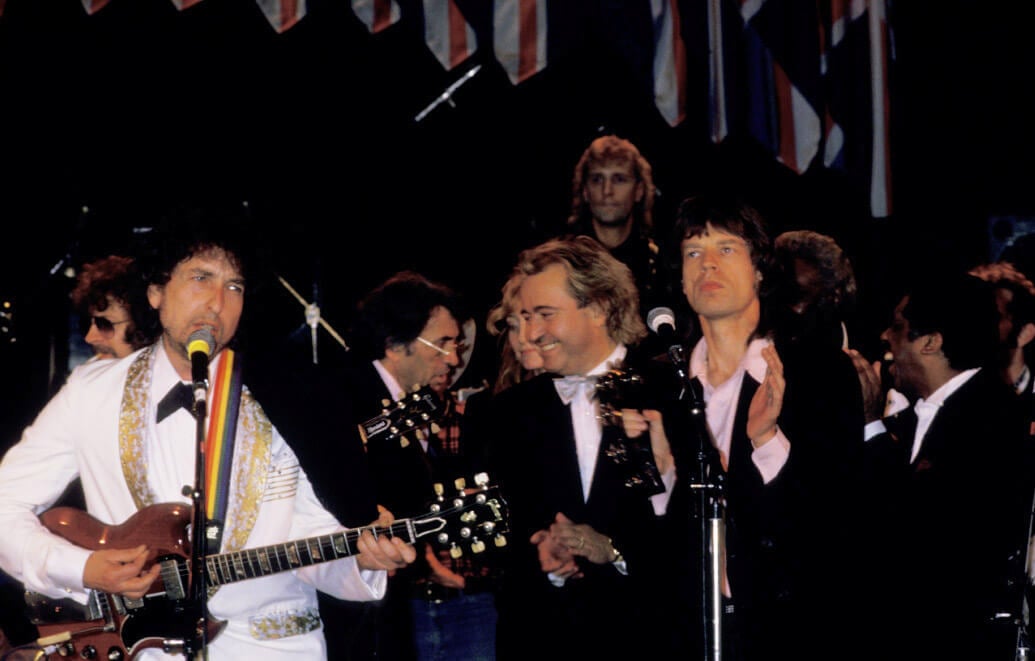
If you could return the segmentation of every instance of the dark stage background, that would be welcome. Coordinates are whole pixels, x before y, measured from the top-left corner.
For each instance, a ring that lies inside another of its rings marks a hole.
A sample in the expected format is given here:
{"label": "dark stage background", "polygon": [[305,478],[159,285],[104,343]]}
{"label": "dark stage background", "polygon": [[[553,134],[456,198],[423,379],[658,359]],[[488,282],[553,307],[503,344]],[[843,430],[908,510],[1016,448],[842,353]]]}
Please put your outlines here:
{"label": "dark stage background", "polygon": [[[123,248],[134,228],[147,226],[164,206],[180,199],[211,196],[247,200],[257,226],[269,233],[277,272],[308,300],[317,300],[329,325],[342,332],[356,297],[399,268],[415,268],[458,287],[485,309],[494,301],[514,255],[533,240],[559,230],[568,211],[571,168],[601,126],[636,141],[653,164],[660,193],[656,218],[663,230],[680,197],[713,181],[736,180],[769,216],[774,230],[812,228],[836,236],[855,261],[865,309],[878,330],[885,321],[893,286],[915,268],[982,262],[990,257],[989,221],[994,218],[1025,220],[1035,216],[1030,190],[1035,170],[1032,88],[1035,53],[1017,2],[952,1],[892,3],[891,137],[894,214],[871,219],[864,194],[834,173],[814,169],[796,176],[744,139],[711,145],[702,126],[703,90],[691,90],[689,121],[673,129],[662,120],[633,70],[643,64],[614,44],[636,24],[585,32],[539,74],[515,87],[484,46],[470,63],[446,73],[405,21],[372,36],[343,2],[311,0],[306,18],[282,35],[272,29],[253,0],[206,0],[180,13],[169,0],[115,0],[92,16],[75,0],[8,0],[0,21],[0,244],[0,300],[10,301],[0,354],[5,383],[0,418],[4,442],[33,416],[67,361],[69,279],[63,269]],[[301,304],[281,289],[263,306],[264,331],[269,338],[307,334]],[[465,70],[478,62],[483,69],[454,94],[455,107],[443,104],[418,124],[413,118]],[[321,329],[320,347],[333,352],[336,342]],[[609,0],[598,4],[614,9],[631,3]]]}

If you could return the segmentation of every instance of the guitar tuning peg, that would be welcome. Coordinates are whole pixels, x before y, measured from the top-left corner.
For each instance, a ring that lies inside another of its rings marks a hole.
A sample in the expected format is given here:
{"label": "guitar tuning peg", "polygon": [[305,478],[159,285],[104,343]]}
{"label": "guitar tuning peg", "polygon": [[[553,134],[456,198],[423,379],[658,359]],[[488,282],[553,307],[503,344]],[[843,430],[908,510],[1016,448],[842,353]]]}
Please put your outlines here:
{"label": "guitar tuning peg", "polygon": [[410,442],[408,438],[404,435],[400,437],[399,442],[401,448],[405,448],[409,446]]}
{"label": "guitar tuning peg", "polygon": [[387,409],[392,402],[388,399],[386,398],[382,398],[381,403],[383,409]]}
{"label": "guitar tuning peg", "polygon": [[437,423],[433,422],[432,422],[430,426],[431,431],[436,434],[440,432],[441,428]]}
{"label": "guitar tuning peg", "polygon": [[471,548],[472,552],[476,554],[481,553],[485,550],[485,543],[481,540],[477,539],[471,542]]}
{"label": "guitar tuning peg", "polygon": [[454,480],[454,485],[458,492],[463,492],[466,486],[466,480],[462,477]]}
{"label": "guitar tuning peg", "polygon": [[494,544],[497,548],[501,548],[507,545],[507,539],[504,535],[500,534],[495,536],[494,540]]}
{"label": "guitar tuning peg", "polygon": [[485,472],[480,472],[474,475],[474,480],[475,484],[480,487],[484,487],[488,485],[489,481],[488,474]]}
{"label": "guitar tuning peg", "polygon": [[443,497],[445,489],[443,484],[438,482],[433,484],[433,491],[440,501]]}
{"label": "guitar tuning peg", "polygon": [[449,548],[449,553],[450,557],[454,559],[458,559],[463,556],[463,550],[458,545],[454,544]]}

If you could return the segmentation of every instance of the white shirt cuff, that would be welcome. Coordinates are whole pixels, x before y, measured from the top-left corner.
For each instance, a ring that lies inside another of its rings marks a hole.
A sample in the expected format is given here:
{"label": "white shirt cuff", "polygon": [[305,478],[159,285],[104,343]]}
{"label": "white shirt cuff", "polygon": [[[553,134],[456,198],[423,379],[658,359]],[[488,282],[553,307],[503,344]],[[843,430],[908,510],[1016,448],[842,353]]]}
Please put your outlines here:
{"label": "white shirt cuff", "polygon": [[763,479],[763,483],[767,484],[775,478],[786,463],[790,450],[790,442],[778,426],[775,436],[763,445],[752,452],[752,460]]}

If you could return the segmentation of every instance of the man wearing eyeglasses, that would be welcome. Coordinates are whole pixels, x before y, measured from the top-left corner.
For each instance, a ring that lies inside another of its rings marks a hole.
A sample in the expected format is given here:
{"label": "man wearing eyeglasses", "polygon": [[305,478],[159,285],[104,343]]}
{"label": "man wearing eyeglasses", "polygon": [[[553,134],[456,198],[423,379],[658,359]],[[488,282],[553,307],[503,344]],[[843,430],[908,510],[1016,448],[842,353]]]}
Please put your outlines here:
{"label": "man wearing eyeglasses", "polygon": [[78,275],[76,285],[70,295],[75,310],[78,314],[84,341],[93,349],[95,358],[122,358],[139,349],[152,343],[157,336],[145,321],[147,307],[144,288],[138,279],[133,258],[117,255],[110,255],[85,264]]}
{"label": "man wearing eyeglasses", "polygon": [[[368,292],[358,303],[350,330],[350,351],[340,379],[359,426],[376,417],[419,388],[448,381],[451,371],[459,366],[462,349],[460,320],[464,318],[458,293],[413,271],[402,271],[392,275]],[[414,416],[415,430],[400,438],[371,433],[366,440],[366,454],[379,506],[398,518],[409,517],[427,512],[426,504],[434,497],[433,484],[436,478],[432,469],[442,451],[432,430]],[[414,658],[414,637],[410,610],[412,597],[430,570],[422,552],[412,569],[397,573],[389,582],[388,594],[382,604],[372,609],[365,605],[340,603],[340,608],[348,610],[364,609],[372,626],[372,640],[362,628],[345,633],[330,641],[332,653],[336,645],[343,647],[342,658]],[[447,487],[452,489],[452,478],[472,476],[451,475]],[[470,632],[456,631],[456,637],[470,636]],[[354,616],[341,619],[348,623],[355,620]]]}

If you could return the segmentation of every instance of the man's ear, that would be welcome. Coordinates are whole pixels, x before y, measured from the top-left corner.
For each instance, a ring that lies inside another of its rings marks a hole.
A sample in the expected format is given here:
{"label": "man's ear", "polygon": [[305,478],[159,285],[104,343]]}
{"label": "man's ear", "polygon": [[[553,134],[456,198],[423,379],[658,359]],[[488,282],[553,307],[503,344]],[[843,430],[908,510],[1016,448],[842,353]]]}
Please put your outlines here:
{"label": "man's ear", "polygon": [[389,360],[394,360],[402,357],[406,355],[406,344],[398,343],[386,347],[385,352],[385,358]]}
{"label": "man's ear", "polygon": [[935,332],[922,336],[921,353],[932,354],[941,352],[943,343],[943,338],[940,332]]}
{"label": "man's ear", "polygon": [[1023,325],[1017,335],[1017,347],[1022,348],[1035,339],[1035,323],[1030,322]]}
{"label": "man's ear", "polygon": [[160,307],[161,299],[162,301],[163,290],[159,285],[153,284],[149,284],[147,290],[147,297],[151,307],[156,310]]}

